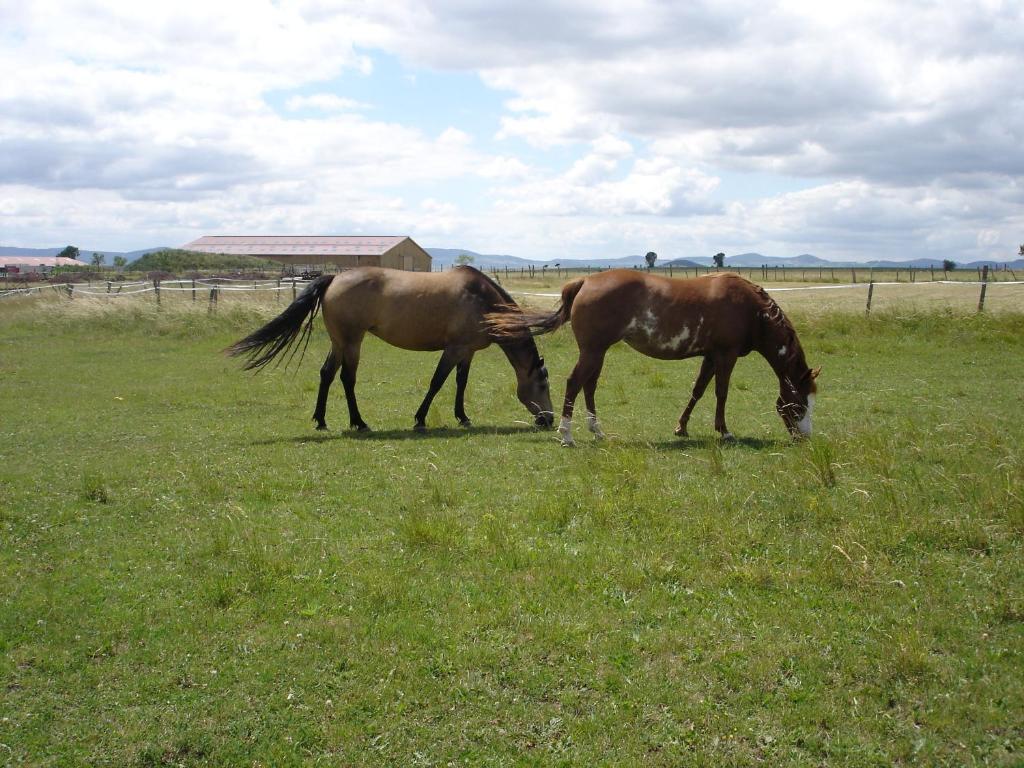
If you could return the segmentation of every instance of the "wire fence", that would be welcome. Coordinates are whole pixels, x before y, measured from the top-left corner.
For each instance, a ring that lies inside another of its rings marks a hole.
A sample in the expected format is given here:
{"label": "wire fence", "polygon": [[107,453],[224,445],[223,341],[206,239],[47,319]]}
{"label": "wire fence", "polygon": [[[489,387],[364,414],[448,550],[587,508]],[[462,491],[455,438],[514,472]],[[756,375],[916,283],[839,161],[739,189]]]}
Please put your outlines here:
{"label": "wire fence", "polygon": [[[988,280],[988,273],[982,273],[980,280],[924,280],[911,283],[898,281],[876,281],[811,285],[763,285],[787,309],[813,304],[816,309],[869,312],[901,305],[976,307],[977,312],[989,308],[997,310],[1024,311],[1024,280]],[[245,295],[278,304],[295,299],[309,281],[290,278],[262,279],[197,278],[176,280],[92,283],[61,283],[0,290],[0,299],[22,296],[53,296],[68,300],[114,301],[151,295],[155,304],[160,305],[165,301],[205,303],[213,313],[225,297]],[[561,297],[558,290],[527,290],[509,286],[509,291],[514,295],[553,303]],[[493,270],[492,274],[501,281],[501,270]]]}

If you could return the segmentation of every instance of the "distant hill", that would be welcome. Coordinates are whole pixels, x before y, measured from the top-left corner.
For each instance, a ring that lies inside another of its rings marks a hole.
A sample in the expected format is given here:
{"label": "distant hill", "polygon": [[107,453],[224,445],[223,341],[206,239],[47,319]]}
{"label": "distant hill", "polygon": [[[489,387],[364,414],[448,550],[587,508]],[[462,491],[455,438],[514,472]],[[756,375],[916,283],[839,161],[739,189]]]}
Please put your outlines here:
{"label": "distant hill", "polygon": [[[160,247],[124,252],[104,250],[96,250],[80,249],[79,260],[90,264],[94,253],[102,253],[105,258],[103,263],[106,267],[112,265],[114,257],[121,256],[125,258],[126,262],[130,263],[147,254],[157,251],[169,250],[165,247]],[[55,256],[66,246],[47,248],[27,248],[7,246],[0,246],[0,257],[16,255],[35,256]]]}
{"label": "distant hill", "polygon": [[[425,248],[433,256],[435,267],[450,266],[460,254],[465,254],[473,257],[472,265],[487,269],[508,267],[517,269],[532,265],[538,268],[558,264],[565,268],[589,268],[641,267],[645,265],[644,257],[640,254],[614,258],[599,258],[534,260],[505,255],[485,255],[467,249]],[[899,261],[874,260],[865,262],[849,261],[831,261],[809,254],[787,257],[768,256],[753,252],[725,256],[725,267],[755,268],[760,266],[795,268],[839,268],[914,269],[941,268],[943,263],[941,259],[931,259],[923,258]],[[670,265],[681,268],[708,267],[713,265],[713,257],[688,257],[670,258],[660,257],[656,263],[660,268]],[[957,264],[958,269],[977,269],[987,264],[991,268],[1001,268],[1005,265],[1012,269],[1024,269],[1024,258],[1011,261],[979,261]]]}

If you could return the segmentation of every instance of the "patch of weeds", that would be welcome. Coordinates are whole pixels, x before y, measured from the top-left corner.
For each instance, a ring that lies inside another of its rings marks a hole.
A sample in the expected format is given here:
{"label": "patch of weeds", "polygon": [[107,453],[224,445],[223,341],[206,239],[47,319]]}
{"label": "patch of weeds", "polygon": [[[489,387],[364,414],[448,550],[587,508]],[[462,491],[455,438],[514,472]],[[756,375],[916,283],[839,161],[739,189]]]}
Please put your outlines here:
{"label": "patch of weeds", "polygon": [[712,438],[707,441],[707,452],[709,472],[713,475],[718,476],[724,476],[727,472],[725,457],[725,453],[723,447],[723,441],[717,438]]}
{"label": "patch of weeds", "polygon": [[404,547],[415,550],[420,549],[435,549],[444,550],[451,549],[454,543],[454,521],[450,515],[441,510],[433,511],[421,504],[413,504],[400,516],[397,526],[397,535]]}
{"label": "patch of weeds", "polygon": [[807,457],[813,473],[824,488],[834,488],[837,482],[835,457],[831,442],[823,438],[816,438],[808,442],[809,446],[807,450]]}
{"label": "patch of weeds", "polygon": [[574,525],[576,520],[585,513],[581,499],[576,493],[559,496],[550,496],[544,499],[538,511],[538,517],[557,533],[563,533]]}
{"label": "patch of weeds", "polygon": [[102,476],[94,474],[83,476],[82,487],[82,496],[83,500],[94,503],[107,504],[110,500],[110,492],[106,482]]}
{"label": "patch of weeds", "polygon": [[140,751],[133,764],[139,768],[163,768],[167,766],[182,766],[206,764],[212,750],[212,746],[208,737],[203,736],[195,739],[189,738],[180,738],[171,745],[162,748],[153,746],[147,747]]}
{"label": "patch of weeds", "polygon": [[917,630],[909,630],[893,636],[890,647],[881,656],[885,661],[889,678],[896,681],[907,682],[919,681],[929,676],[933,671],[934,665],[925,642]]}
{"label": "patch of weeds", "polygon": [[210,578],[207,583],[206,596],[209,602],[213,607],[221,609],[226,609],[235,601],[237,594],[234,584],[228,574],[220,573]]}
{"label": "patch of weeds", "polygon": [[505,520],[500,519],[492,514],[486,513],[481,520],[481,527],[487,548],[494,557],[512,569],[521,567],[523,563],[519,547],[514,537],[510,532],[509,526]]}
{"label": "patch of weeds", "polygon": [[659,371],[654,371],[648,378],[648,384],[653,389],[662,389],[667,387],[667,380],[663,373]]}
{"label": "patch of weeds", "polygon": [[1019,624],[1024,623],[1024,598],[1014,598],[1011,596],[1003,596],[994,607],[994,614],[997,621],[1003,624]]}

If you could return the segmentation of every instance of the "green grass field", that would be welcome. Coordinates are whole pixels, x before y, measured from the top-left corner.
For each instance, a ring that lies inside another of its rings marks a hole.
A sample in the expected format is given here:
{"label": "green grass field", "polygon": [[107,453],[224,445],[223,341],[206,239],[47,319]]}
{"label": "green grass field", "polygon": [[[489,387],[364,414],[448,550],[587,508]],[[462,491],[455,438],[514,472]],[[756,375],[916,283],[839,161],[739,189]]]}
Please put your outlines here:
{"label": "green grass field", "polygon": [[[664,363],[615,347],[605,366],[597,403],[609,441],[594,444],[577,418],[579,449],[560,449],[555,431],[535,431],[515,397],[512,371],[496,348],[477,356],[466,401],[474,429],[455,428],[452,381],[434,403],[426,436],[408,430],[437,359],[366,342],[360,376],[362,414],[376,431],[364,437],[349,433],[340,385],[332,393],[326,434],[314,432],[310,419],[326,338],[319,329],[301,367],[252,376],[218,351],[268,317],[275,305],[226,304],[217,315],[133,303],[109,307],[15,299],[0,304],[0,763],[12,765],[687,765],[748,766],[1021,765],[1024,745],[1024,314],[884,313],[873,315],[793,312],[810,363],[823,366],[813,440],[792,444],[773,408],[778,385],[765,362],[754,355],[737,365],[728,407],[737,445],[719,445],[712,430],[713,396],[698,405],[687,441],[671,435],[699,363]],[[570,331],[540,339],[558,402],[576,353]]]}

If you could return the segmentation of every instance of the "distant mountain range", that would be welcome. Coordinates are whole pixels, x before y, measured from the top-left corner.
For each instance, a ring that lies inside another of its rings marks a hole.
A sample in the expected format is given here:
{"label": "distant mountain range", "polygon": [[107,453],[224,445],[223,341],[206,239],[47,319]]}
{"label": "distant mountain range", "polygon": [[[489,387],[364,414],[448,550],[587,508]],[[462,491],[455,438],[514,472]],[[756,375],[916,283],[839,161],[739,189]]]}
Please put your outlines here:
{"label": "distant mountain range", "polygon": [[[473,266],[487,269],[555,266],[603,268],[645,266],[644,256],[640,254],[615,258],[561,259],[536,260],[508,255],[481,254],[467,249],[439,248],[427,247],[437,266],[450,266],[462,254],[472,257]],[[898,269],[942,267],[942,259],[921,258],[901,261],[874,260],[862,262],[848,261],[831,261],[809,254],[787,257],[774,257],[752,252],[725,256],[725,265],[736,267],[759,267],[765,265],[770,267],[823,268],[855,267],[860,268]],[[129,264],[147,254],[166,249],[166,247],[153,247],[129,252],[80,250],[80,259],[88,263],[97,252],[105,255],[104,265],[110,266],[115,256],[123,256]],[[663,267],[670,265],[681,268],[705,267],[714,264],[711,257],[659,258],[656,264]],[[27,248],[0,246],[0,258],[18,255],[33,256],[54,256],[64,247],[46,248]],[[986,265],[1000,268],[1005,265],[1012,269],[1024,269],[1024,259],[1019,258],[1012,261],[984,260],[956,264],[960,269],[975,269]]]}
{"label": "distant mountain range", "polygon": [[[166,250],[166,247],[156,247],[126,252],[103,250],[92,250],[80,249],[79,260],[90,264],[94,253],[102,253],[105,257],[103,264],[110,267],[115,256],[123,256],[129,264],[133,261],[147,254],[157,251]],[[27,248],[7,246],[0,246],[0,258],[20,255],[25,256],[56,256],[65,246],[50,248]]]}
{"label": "distant mountain range", "polygon": [[[473,266],[489,269],[506,267],[513,268],[532,266],[539,267],[548,266],[605,268],[645,266],[644,255],[640,254],[616,258],[531,260],[508,255],[494,255],[482,254],[466,249],[426,248],[433,258],[436,265],[450,266],[461,255],[471,256]],[[725,256],[725,265],[736,267],[758,267],[835,268],[848,267],[890,269],[928,268],[933,267],[941,269],[943,263],[941,259],[922,258],[900,261],[875,260],[863,262],[826,260],[810,254],[803,254],[792,257],[774,257],[752,252]],[[682,268],[705,267],[713,265],[713,257],[690,257],[669,259],[659,258],[655,264],[662,267],[670,265]],[[1001,268],[1004,264],[1013,269],[1024,269],[1024,258],[1011,261],[996,261],[992,260],[957,263],[958,268],[973,269],[986,265]]]}

